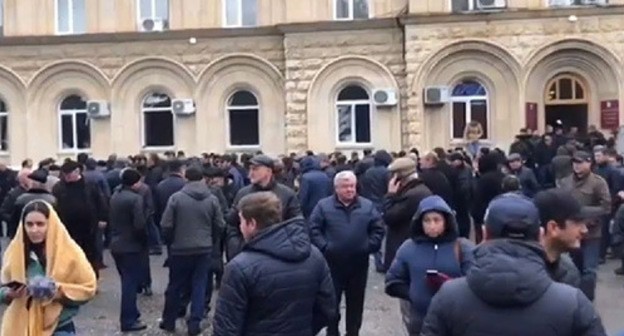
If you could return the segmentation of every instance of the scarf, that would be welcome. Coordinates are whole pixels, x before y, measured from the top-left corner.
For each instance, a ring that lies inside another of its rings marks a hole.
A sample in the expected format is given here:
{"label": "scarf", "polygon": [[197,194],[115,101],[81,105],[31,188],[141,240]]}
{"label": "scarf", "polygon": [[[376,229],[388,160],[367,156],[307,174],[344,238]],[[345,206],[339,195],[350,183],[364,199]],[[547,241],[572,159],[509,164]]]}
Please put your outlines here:
{"label": "scarf", "polygon": [[[71,301],[82,302],[87,301],[95,296],[97,283],[94,272],[81,248],[73,241],[51,205],[47,204],[50,212],[45,243],[45,274],[56,282],[57,288],[62,291],[64,297]],[[53,334],[59,321],[59,317],[64,307],[61,303],[55,300],[42,301],[33,299],[28,309],[27,306],[28,296],[12,301],[5,311],[2,322],[1,336],[49,336]],[[19,223],[16,235],[7,248],[4,258],[0,279],[2,283],[17,281],[21,283],[27,283],[26,272],[27,262],[24,250],[24,239],[28,239],[23,228],[23,223]]]}

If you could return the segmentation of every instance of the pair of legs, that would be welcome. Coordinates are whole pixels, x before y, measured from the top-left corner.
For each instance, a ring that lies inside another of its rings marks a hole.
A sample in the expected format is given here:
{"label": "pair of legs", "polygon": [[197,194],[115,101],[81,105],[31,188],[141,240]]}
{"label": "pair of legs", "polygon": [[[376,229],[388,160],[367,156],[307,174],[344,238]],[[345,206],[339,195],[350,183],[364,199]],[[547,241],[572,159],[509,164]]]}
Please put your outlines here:
{"label": "pair of legs", "polygon": [[137,295],[137,290],[144,278],[143,268],[136,266],[142,264],[142,253],[123,253],[119,254],[112,254],[121,280],[121,299],[120,322],[122,331],[128,330],[139,322],[140,314],[136,303]]}
{"label": "pair of legs", "polygon": [[[346,303],[346,336],[359,336],[359,331],[361,327],[363,314],[366,288],[368,273],[368,258],[366,262],[356,263],[353,265],[330,265],[331,272],[335,290],[337,303],[337,311],[340,312],[340,303],[344,292]],[[340,336],[339,330],[340,314],[338,314],[337,318],[330,322],[327,331],[327,336]]]}

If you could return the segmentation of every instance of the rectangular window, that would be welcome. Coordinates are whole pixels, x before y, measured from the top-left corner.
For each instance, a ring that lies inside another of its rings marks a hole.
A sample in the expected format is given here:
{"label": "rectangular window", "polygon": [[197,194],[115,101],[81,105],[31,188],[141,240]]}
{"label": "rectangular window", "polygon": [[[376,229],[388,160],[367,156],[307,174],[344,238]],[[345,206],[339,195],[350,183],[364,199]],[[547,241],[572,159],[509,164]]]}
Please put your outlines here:
{"label": "rectangular window", "polygon": [[371,131],[370,108],[370,104],[337,104],[337,122],[338,142],[342,144],[365,144],[371,142]]}
{"label": "rectangular window", "polygon": [[466,118],[466,102],[453,102],[452,109],[452,128],[453,126],[452,135],[453,139],[460,139],[464,137],[464,130],[467,123]]}
{"label": "rectangular window", "polygon": [[223,0],[224,10],[225,27],[248,27],[257,25],[258,9],[257,4],[257,0]]}
{"label": "rectangular window", "polygon": [[257,146],[260,144],[259,139],[259,113],[258,109],[229,109],[230,146]]}
{"label": "rectangular window", "polygon": [[[137,0],[138,6],[138,25],[141,30],[146,30],[150,31],[159,27],[155,27],[157,23],[154,21],[162,22],[162,29],[168,29],[169,25],[169,0]],[[146,20],[152,20],[154,27],[144,27],[142,23]]]}
{"label": "rectangular window", "polygon": [[[9,147],[8,138],[8,113],[6,112],[0,112],[0,151],[4,151],[2,152],[8,151]],[[2,111],[7,111],[4,109],[2,109]],[[4,105],[3,103],[0,105]]]}
{"label": "rectangular window", "polygon": [[370,120],[370,105],[368,104],[355,105],[355,127],[356,143],[371,143]]}
{"label": "rectangular window", "polygon": [[550,7],[561,7],[572,6],[593,5],[604,5],[608,4],[608,0],[547,0]]}
{"label": "rectangular window", "polygon": [[3,30],[4,14],[4,0],[0,0],[0,36],[4,35],[3,34]]}
{"label": "rectangular window", "polygon": [[73,114],[65,114],[61,116],[61,129],[62,149],[67,150],[75,149],[74,144],[74,137],[73,118]]}
{"label": "rectangular window", "polygon": [[338,105],[338,139],[340,143],[353,143],[352,116],[352,105]]}
{"label": "rectangular window", "polygon": [[169,147],[174,146],[174,128],[173,113],[170,111],[152,111],[144,113],[144,147]]}
{"label": "rectangular window", "polygon": [[370,7],[369,0],[334,0],[334,20],[347,20],[362,19],[366,19],[370,18]]}
{"label": "rectangular window", "polygon": [[87,29],[86,14],[86,0],[56,0],[56,30],[57,34],[81,34],[86,33]]}
{"label": "rectangular window", "polygon": [[76,113],[76,126],[75,124],[76,129],[77,149],[86,149],[90,148],[90,120],[88,117],[87,113]]}
{"label": "rectangular window", "polygon": [[488,119],[487,100],[483,99],[468,99],[461,101],[456,101],[452,103],[452,135],[453,139],[460,139],[464,138],[464,131],[468,122],[473,121],[479,122],[483,128],[483,138],[488,139]]}

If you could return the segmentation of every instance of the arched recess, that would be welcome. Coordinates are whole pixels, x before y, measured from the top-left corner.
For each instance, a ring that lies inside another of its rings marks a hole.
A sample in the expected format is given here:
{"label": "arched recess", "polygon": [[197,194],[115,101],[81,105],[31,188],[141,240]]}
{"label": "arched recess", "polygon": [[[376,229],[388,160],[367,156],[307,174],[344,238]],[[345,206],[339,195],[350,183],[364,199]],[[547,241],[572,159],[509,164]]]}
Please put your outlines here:
{"label": "arched recess", "polygon": [[[143,150],[142,139],[142,101],[149,94],[155,92],[166,94],[172,99],[178,99],[193,98],[193,89],[195,82],[189,71],[182,65],[170,59],[150,57],[137,60],[123,67],[115,77],[112,83],[112,107],[113,147],[117,153],[132,154]],[[193,117],[186,117],[180,118],[174,117],[174,148],[191,152],[195,151],[195,130]],[[165,150],[164,147],[157,150]]]}
{"label": "arched recess", "polygon": [[26,102],[26,87],[18,75],[6,68],[0,66],[0,98],[4,103],[6,109],[8,122],[7,131],[8,146],[7,150],[0,152],[0,157],[7,159],[12,164],[16,164],[25,157],[27,148],[26,143],[30,137],[26,137],[26,113],[27,109]]}
{"label": "arched recess", "polygon": [[[316,74],[311,83],[307,96],[307,136],[308,148],[317,151],[329,151],[337,149],[362,149],[355,145],[343,146],[338,144],[337,137],[337,109],[336,104],[339,92],[349,85],[358,85],[365,89],[372,98],[374,89],[391,89],[400,92],[398,84],[395,77],[383,64],[368,58],[360,56],[345,56],[336,59],[327,64]],[[396,106],[379,111],[373,107],[371,111],[372,138],[370,143],[363,147],[387,148],[401,148],[401,120],[399,102]]]}
{"label": "arched recess", "polygon": [[[64,98],[73,94],[79,95],[87,100],[101,100],[105,101],[110,99],[110,87],[108,79],[98,68],[87,62],[74,60],[57,62],[46,66],[35,74],[28,85],[27,92],[29,106],[27,118],[29,124],[33,125],[33,129],[42,130],[38,134],[37,143],[28,143],[28,155],[37,158],[47,157],[52,153],[58,153],[62,154],[63,150],[59,147],[60,140],[59,127],[59,105]],[[109,151],[110,126],[106,119],[90,122],[91,132],[91,146],[90,151],[97,155],[104,155]]]}
{"label": "arched recess", "polygon": [[[442,85],[452,88],[462,81],[473,80],[484,86],[487,92],[488,100],[488,141],[498,144],[510,142],[519,126],[524,124],[524,116],[520,114],[520,106],[518,91],[521,68],[515,57],[500,46],[488,42],[471,40],[457,42],[435,52],[423,65],[412,86],[412,92],[420,96],[425,87]],[[423,147],[428,148],[462,143],[461,139],[453,139],[451,132],[453,103],[445,104],[440,107],[424,107],[422,117],[417,114],[422,106],[422,99],[416,108],[416,118],[422,118],[423,122]]]}
{"label": "arched recess", "polygon": [[592,41],[577,39],[567,39],[545,45],[532,54],[525,66],[525,75],[523,82],[526,89],[526,102],[538,102],[538,124],[540,131],[545,129],[545,98],[544,94],[550,81],[558,75],[568,73],[580,77],[586,86],[588,101],[588,123],[599,126],[600,117],[599,113],[601,100],[621,99],[622,72],[619,59],[610,51]]}
{"label": "arched recess", "polygon": [[[285,117],[285,100],[282,74],[271,63],[255,56],[243,54],[235,54],[223,57],[209,64],[200,74],[196,91],[197,103],[196,125],[197,131],[197,143],[211,146],[211,148],[200,148],[201,151],[212,150],[216,151],[254,149],[259,148],[268,153],[278,154],[286,152]],[[227,109],[227,101],[235,91],[245,90],[251,92],[257,98],[259,110],[259,134],[260,146],[244,148],[231,146],[228,139],[229,125]],[[210,132],[199,132],[207,128],[210,128]]]}

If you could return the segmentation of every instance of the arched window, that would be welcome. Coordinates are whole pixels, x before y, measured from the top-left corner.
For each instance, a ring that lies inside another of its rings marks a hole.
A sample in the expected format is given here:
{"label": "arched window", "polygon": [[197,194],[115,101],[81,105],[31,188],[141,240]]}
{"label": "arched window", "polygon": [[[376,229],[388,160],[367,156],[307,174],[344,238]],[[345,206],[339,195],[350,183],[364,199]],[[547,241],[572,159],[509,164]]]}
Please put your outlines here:
{"label": "arched window", "polygon": [[337,121],[337,142],[342,145],[357,144],[371,144],[371,104],[368,92],[360,86],[356,85],[350,85],[340,91],[336,104],[337,114],[336,112]]}
{"label": "arched window", "polygon": [[229,125],[229,146],[260,146],[259,131],[259,106],[258,101],[254,94],[246,90],[242,90],[234,93],[229,99],[227,105],[227,109]]}
{"label": "arched window", "polygon": [[4,101],[0,100],[0,151],[4,152],[9,150],[8,135],[8,110]]}
{"label": "arched window", "polygon": [[146,96],[142,104],[143,128],[143,147],[170,147],[174,146],[174,117],[172,109],[172,103],[171,99],[168,95],[161,93],[155,92]]}
{"label": "arched window", "polygon": [[453,87],[451,100],[452,102],[452,135],[453,139],[460,139],[464,137],[464,130],[466,125],[472,121],[476,121],[480,123],[483,129],[483,138],[488,138],[488,95],[484,86],[478,82],[473,80],[464,80]]}
{"label": "arched window", "polygon": [[80,151],[89,149],[91,140],[90,129],[90,121],[87,112],[87,103],[85,99],[78,95],[71,95],[63,99],[59,107],[59,117],[60,149],[66,151]]}
{"label": "arched window", "polygon": [[587,96],[585,87],[581,81],[575,76],[568,74],[562,74],[552,79],[547,86],[547,89],[545,95],[545,104],[550,105],[579,104],[583,104],[587,102]]}

